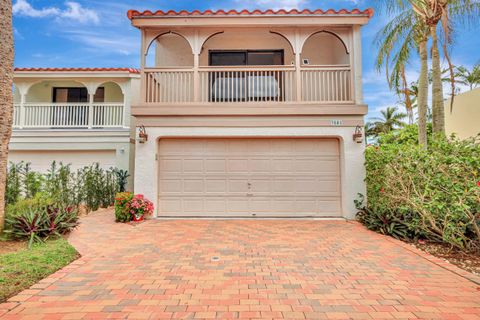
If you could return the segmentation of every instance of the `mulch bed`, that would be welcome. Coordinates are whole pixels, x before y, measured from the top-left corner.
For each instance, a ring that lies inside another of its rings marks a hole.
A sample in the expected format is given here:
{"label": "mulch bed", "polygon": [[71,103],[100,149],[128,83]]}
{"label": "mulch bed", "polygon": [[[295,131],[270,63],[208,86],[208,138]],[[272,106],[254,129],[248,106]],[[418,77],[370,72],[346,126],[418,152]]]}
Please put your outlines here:
{"label": "mulch bed", "polygon": [[438,258],[445,260],[454,265],[462,269],[472,273],[480,276],[480,252],[470,253],[466,253],[459,250],[451,247],[445,244],[433,243],[426,242],[424,243],[418,242],[414,244],[417,248],[430,254]]}

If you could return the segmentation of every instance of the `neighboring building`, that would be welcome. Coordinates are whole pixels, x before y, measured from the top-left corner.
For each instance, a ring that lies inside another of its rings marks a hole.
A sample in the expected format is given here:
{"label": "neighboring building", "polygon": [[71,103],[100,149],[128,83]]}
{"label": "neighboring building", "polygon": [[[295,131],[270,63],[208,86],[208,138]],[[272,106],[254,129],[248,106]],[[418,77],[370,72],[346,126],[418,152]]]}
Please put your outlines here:
{"label": "neighboring building", "polygon": [[53,161],[62,162],[76,168],[98,162],[103,168],[116,167],[133,172],[134,145],[131,141],[135,133],[130,130],[131,117],[129,108],[140,88],[139,71],[135,69],[119,68],[16,68],[14,75],[14,128],[10,146],[9,161],[18,162],[23,161],[31,163],[33,170],[47,171]]}
{"label": "neighboring building", "polygon": [[462,139],[473,137],[480,134],[480,88],[478,88],[455,96],[453,108],[451,108],[451,101],[450,99],[445,102],[445,122],[447,135],[456,134],[456,136]]}
{"label": "neighboring building", "polygon": [[367,109],[362,96],[362,64],[361,27],[368,23],[374,11],[368,10],[241,11],[145,12],[129,11],[128,16],[142,34],[141,61],[142,83],[140,101],[132,105],[132,114],[136,119],[138,137],[142,132],[145,142],[136,144],[135,191],[153,199],[158,217],[250,217],[297,217],[306,216],[355,218],[354,200],[359,193],[365,194],[364,144],[361,135],[353,138],[363,127]]}

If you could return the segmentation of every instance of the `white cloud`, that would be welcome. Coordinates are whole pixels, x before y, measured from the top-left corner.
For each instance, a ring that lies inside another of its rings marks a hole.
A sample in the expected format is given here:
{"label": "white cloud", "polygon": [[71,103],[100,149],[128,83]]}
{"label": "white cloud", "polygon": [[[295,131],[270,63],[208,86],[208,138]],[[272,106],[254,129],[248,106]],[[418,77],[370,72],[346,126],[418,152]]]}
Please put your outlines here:
{"label": "white cloud", "polygon": [[120,54],[126,56],[136,54],[140,51],[140,40],[138,36],[134,35],[124,35],[109,33],[104,33],[100,34],[93,31],[77,30],[64,31],[64,36],[69,39],[81,43],[91,52],[104,55],[113,54]]}
{"label": "white cloud", "polygon": [[13,5],[12,10],[13,8],[13,14],[16,15],[31,17],[40,17],[55,16],[59,14],[60,10],[57,8],[52,7],[50,8],[35,9],[25,0],[17,0],[17,2]]}
{"label": "white cloud", "polygon": [[93,9],[83,8],[80,3],[74,2],[67,2],[64,4],[68,7],[60,13],[60,18],[69,19],[83,23],[91,23],[98,24],[100,20],[97,13]]}
{"label": "white cloud", "polygon": [[12,9],[14,15],[27,17],[38,18],[52,17],[62,21],[72,21],[84,24],[89,23],[98,24],[100,20],[98,14],[94,10],[83,7],[80,3],[69,1],[65,3],[66,8],[64,9],[53,7],[49,7],[38,9],[34,8],[27,0],[17,0]]}

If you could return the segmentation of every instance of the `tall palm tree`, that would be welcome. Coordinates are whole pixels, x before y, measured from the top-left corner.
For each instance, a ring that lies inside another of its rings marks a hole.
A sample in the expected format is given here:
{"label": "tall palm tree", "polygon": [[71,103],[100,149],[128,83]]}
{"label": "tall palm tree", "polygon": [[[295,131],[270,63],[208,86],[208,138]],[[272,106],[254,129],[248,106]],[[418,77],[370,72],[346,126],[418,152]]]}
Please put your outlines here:
{"label": "tall palm tree", "polygon": [[[451,43],[452,24],[454,23],[477,19],[480,12],[480,3],[476,0],[408,0],[411,4],[414,11],[422,20],[429,30],[432,43],[432,103],[433,125],[433,132],[438,133],[445,134],[445,123],[443,86],[442,83],[442,73],[440,59],[440,54],[438,44],[438,26],[441,25],[444,36],[443,45],[443,53],[448,63],[451,78],[452,92],[452,105],[453,103],[453,96],[455,92],[454,75],[454,69],[449,56],[447,48],[447,44]],[[400,0],[391,0],[395,2]]]}
{"label": "tall palm tree", "polygon": [[[378,70],[385,67],[387,78],[390,88],[395,90],[398,94],[403,96],[405,106],[411,123],[413,120],[413,113],[414,103],[412,99],[412,89],[415,89],[415,96],[418,109],[418,120],[419,144],[427,148],[427,139],[426,116],[428,108],[428,54],[427,50],[428,34],[428,29],[421,19],[412,10],[407,0],[403,3],[400,1],[396,2],[380,0],[379,6],[385,6],[387,12],[398,14],[377,34],[376,40],[379,50],[376,61],[376,66]],[[418,84],[414,87],[408,87],[405,72],[405,66],[415,52],[419,53],[421,60],[421,69]],[[388,71],[391,67],[391,73]]]}
{"label": "tall palm tree", "polygon": [[478,86],[480,85],[480,63],[477,63],[472,69],[471,71],[467,69],[467,68],[463,66],[459,66],[456,68],[457,70],[456,74],[457,82],[463,85],[467,86],[472,90]]}
{"label": "tall palm tree", "polygon": [[13,105],[12,89],[13,85],[13,74],[14,52],[12,16],[12,0],[0,0],[0,233],[3,231],[5,218],[5,199],[8,147],[12,131]]}
{"label": "tall palm tree", "polygon": [[397,107],[387,107],[386,109],[381,111],[381,116],[379,117],[372,118],[373,122],[372,131],[380,133],[387,133],[391,131],[402,127],[407,124],[403,121],[407,116],[407,114],[399,112]]}

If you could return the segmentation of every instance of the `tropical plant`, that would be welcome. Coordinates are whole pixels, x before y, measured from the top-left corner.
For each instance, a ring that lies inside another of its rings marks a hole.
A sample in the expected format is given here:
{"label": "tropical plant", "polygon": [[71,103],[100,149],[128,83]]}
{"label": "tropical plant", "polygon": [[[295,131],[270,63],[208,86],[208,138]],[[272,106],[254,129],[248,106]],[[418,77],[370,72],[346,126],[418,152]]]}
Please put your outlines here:
{"label": "tropical plant", "polygon": [[133,216],[130,212],[130,203],[133,198],[133,194],[129,192],[121,192],[116,195],[115,200],[115,214],[116,222],[120,222],[124,223],[129,222],[133,220]]}
{"label": "tropical plant", "polygon": [[[426,26],[412,10],[407,6],[399,5],[400,13],[393,19],[382,29],[377,33],[376,42],[379,49],[376,60],[376,66],[378,71],[385,67],[387,78],[390,88],[394,90],[398,95],[403,97],[402,103],[405,107],[409,118],[409,123],[413,124],[413,110],[415,106],[418,107],[419,137],[420,144],[426,146],[427,141],[426,130],[426,115],[428,107],[428,56],[427,47],[428,35]],[[405,68],[413,53],[417,52],[420,56],[421,65],[420,74],[418,82],[408,87],[407,82]],[[388,6],[388,2],[381,3]],[[390,6],[389,10],[393,10]]]}
{"label": "tropical plant", "polygon": [[13,93],[12,95],[13,79],[14,50],[12,15],[12,0],[0,0],[0,78],[0,233],[3,231],[5,223],[5,209],[6,183],[8,160],[8,148],[12,132],[13,118]]}
{"label": "tropical plant", "polygon": [[130,177],[130,175],[127,170],[118,169],[114,169],[114,173],[115,173],[117,177],[118,187],[118,192],[125,192],[126,190],[126,186],[128,181],[128,177]]}
{"label": "tropical plant", "polygon": [[456,67],[457,73],[456,71],[456,75],[457,83],[470,87],[468,88],[472,90],[478,86],[480,85],[480,63],[477,63],[472,69],[471,71],[466,68],[467,67],[461,66]]}
{"label": "tropical plant", "polygon": [[387,133],[391,131],[402,127],[406,125],[403,120],[408,116],[404,113],[398,112],[398,107],[388,107],[384,110],[380,110],[381,117],[372,118],[373,122],[371,125],[371,130],[377,134],[382,133]]}
{"label": "tropical plant", "polygon": [[29,242],[29,248],[35,242],[42,242],[52,236],[60,236],[69,232],[75,228],[78,224],[78,213],[76,209],[72,207],[60,207],[49,206],[41,208],[31,208],[25,211],[15,215],[7,217],[7,222],[8,228],[5,232],[13,237],[17,239],[27,239]]}
{"label": "tropical plant", "polygon": [[467,140],[459,140],[453,137],[447,140],[441,134],[430,137],[428,150],[421,148],[416,141],[416,128],[411,126],[380,136],[375,146],[368,147],[366,151],[367,189],[368,205],[359,200],[356,205],[361,208],[359,219],[371,229],[400,238],[414,239],[419,238],[442,242],[466,250],[480,250],[480,137]]}

